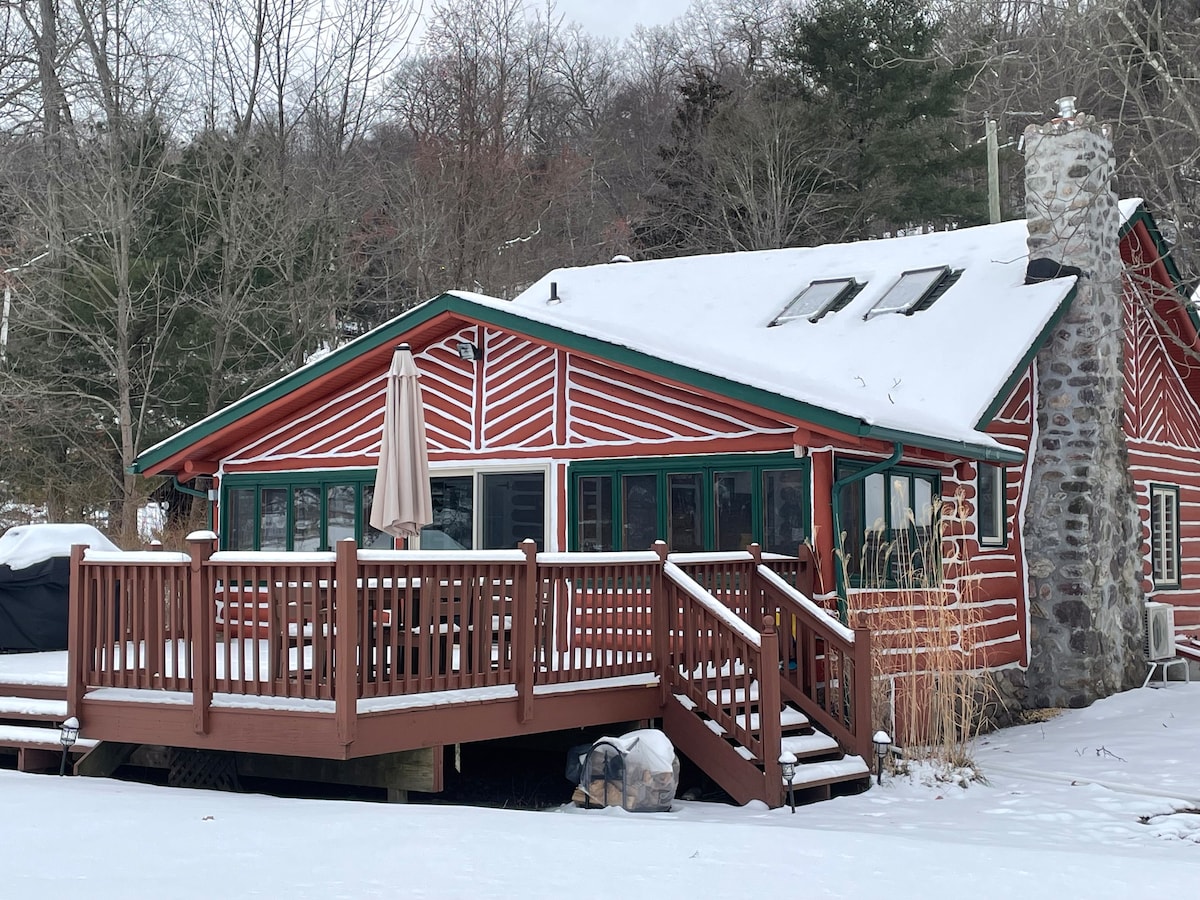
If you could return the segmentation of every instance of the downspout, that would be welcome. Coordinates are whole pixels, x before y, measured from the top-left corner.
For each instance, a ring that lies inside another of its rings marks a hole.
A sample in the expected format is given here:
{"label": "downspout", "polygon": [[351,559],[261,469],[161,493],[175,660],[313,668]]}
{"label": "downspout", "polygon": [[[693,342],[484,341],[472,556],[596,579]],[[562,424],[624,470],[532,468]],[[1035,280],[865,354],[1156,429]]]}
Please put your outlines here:
{"label": "downspout", "polygon": [[893,453],[889,458],[866,468],[855,472],[843,479],[834,481],[831,496],[835,554],[834,559],[838,617],[841,623],[848,625],[848,591],[843,562],[844,557],[843,536],[840,518],[840,499],[842,489],[850,484],[864,480],[872,475],[880,473],[894,466],[901,458],[903,451],[903,444],[896,440],[893,444]]}
{"label": "downspout", "polygon": [[207,518],[209,530],[212,530],[212,506],[209,500],[209,496],[207,492],[186,486],[179,481],[176,474],[172,474],[172,487],[181,493],[202,499],[206,502]]}

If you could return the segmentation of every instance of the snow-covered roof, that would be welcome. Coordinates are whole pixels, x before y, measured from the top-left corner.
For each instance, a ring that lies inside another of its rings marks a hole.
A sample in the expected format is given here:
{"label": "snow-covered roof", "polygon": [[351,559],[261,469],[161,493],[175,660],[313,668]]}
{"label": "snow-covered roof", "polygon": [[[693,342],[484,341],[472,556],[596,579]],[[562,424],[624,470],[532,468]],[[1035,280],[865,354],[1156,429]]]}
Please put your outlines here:
{"label": "snow-covered roof", "polygon": [[[629,364],[719,392],[745,387],[742,399],[820,426],[871,437],[942,449],[948,446],[982,457],[1018,460],[1022,455],[980,431],[1065,307],[1075,284],[1071,277],[1024,285],[1027,257],[1025,221],[1013,222],[880,240],[771,251],[717,254],[638,262],[618,262],[553,270],[511,301],[465,291],[452,291],[426,302],[142,452],[130,470],[144,473],[273,401],[293,396],[325,374],[410,333],[443,313],[520,331],[528,321],[531,334],[604,357],[621,347]],[[867,314],[906,271],[944,266],[957,276],[932,304],[911,313]],[[770,325],[797,295],[816,280],[851,278],[862,288],[847,305],[812,322],[804,318]],[[1128,224],[1142,205],[1141,199],[1120,201],[1122,222]],[[552,283],[558,303],[550,303]]]}
{"label": "snow-covered roof", "polygon": [[52,558],[69,556],[72,544],[85,544],[96,550],[116,551],[120,549],[93,526],[85,524],[32,524],[11,527],[0,536],[0,565],[6,565],[13,570],[23,569]]}
{"label": "snow-covered roof", "polygon": [[[1075,283],[1071,277],[1025,286],[1026,222],[1017,220],[999,224],[887,239],[795,249],[703,255],[642,262],[621,262],[553,270],[510,302],[464,293],[456,295],[475,303],[502,308],[529,319],[633,349],[639,352],[859,419],[873,426],[985,446],[993,444],[976,426],[1057,315]],[[866,315],[904,272],[934,265],[961,271],[961,276],[929,307],[910,314]],[[814,280],[849,277],[866,286],[842,309],[812,321],[800,319],[769,327],[791,300]],[[1121,201],[1122,219],[1132,217],[1141,200]],[[552,282],[559,302],[549,303]]]}

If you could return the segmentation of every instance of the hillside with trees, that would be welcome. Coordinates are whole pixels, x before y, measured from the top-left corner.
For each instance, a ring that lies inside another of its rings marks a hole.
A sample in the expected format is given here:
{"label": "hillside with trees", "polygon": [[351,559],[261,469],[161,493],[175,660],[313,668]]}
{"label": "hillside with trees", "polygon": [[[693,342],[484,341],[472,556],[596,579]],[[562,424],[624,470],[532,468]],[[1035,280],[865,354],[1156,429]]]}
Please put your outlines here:
{"label": "hillside with trees", "polygon": [[12,0],[1,5],[0,248],[4,255],[5,301],[0,333],[0,528],[36,517],[93,523],[129,537],[152,484],[125,472],[141,450],[331,348],[450,288],[511,297],[550,268],[632,258],[811,245],[988,221],[985,120],[998,122],[1002,217],[1023,216],[1019,137],[1026,124],[1045,120],[1062,94],[1115,129],[1120,194],[1146,197],[1189,279],[1200,256],[1200,39],[1196,5],[1104,0],[1091,4],[990,0],[695,0],[685,16],[618,42],[585,33],[549,4],[511,0],[437,0],[422,7],[385,0],[353,0],[337,5],[297,0]]}

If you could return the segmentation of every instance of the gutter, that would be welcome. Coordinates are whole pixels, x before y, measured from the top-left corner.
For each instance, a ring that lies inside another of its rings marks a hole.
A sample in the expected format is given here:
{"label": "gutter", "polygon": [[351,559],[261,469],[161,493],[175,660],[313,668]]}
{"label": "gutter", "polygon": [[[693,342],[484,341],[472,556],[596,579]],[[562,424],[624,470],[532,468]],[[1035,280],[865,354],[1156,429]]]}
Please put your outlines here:
{"label": "gutter", "polygon": [[176,473],[171,475],[172,481],[172,487],[181,493],[204,500],[206,503],[208,525],[211,531],[212,525],[212,517],[213,509],[207,492],[192,488],[186,486],[179,481]]}
{"label": "gutter", "polygon": [[831,494],[835,555],[834,560],[838,618],[843,625],[848,625],[848,605],[846,575],[844,568],[844,558],[843,535],[840,519],[840,500],[842,489],[851,484],[864,480],[872,475],[882,472],[898,463],[903,453],[903,445],[898,441],[894,441],[892,456],[864,469],[857,471],[843,479],[834,481]]}

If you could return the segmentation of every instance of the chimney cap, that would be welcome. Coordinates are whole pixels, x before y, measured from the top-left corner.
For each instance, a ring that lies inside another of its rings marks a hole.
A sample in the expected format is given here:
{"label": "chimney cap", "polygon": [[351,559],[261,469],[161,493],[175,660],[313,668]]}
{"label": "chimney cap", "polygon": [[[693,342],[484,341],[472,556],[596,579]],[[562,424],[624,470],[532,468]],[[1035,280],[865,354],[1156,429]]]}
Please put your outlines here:
{"label": "chimney cap", "polygon": [[1069,95],[1058,98],[1057,102],[1059,117],[1066,119],[1074,118],[1077,114],[1075,103],[1077,97],[1074,95]]}

